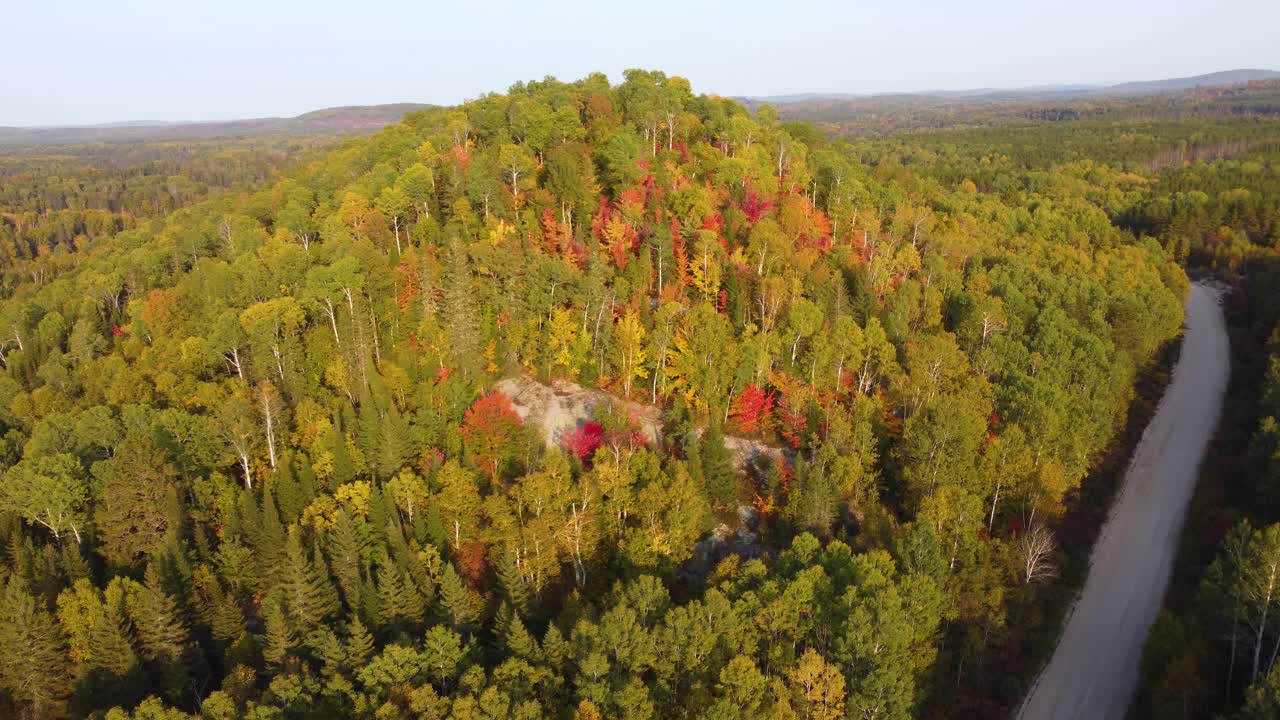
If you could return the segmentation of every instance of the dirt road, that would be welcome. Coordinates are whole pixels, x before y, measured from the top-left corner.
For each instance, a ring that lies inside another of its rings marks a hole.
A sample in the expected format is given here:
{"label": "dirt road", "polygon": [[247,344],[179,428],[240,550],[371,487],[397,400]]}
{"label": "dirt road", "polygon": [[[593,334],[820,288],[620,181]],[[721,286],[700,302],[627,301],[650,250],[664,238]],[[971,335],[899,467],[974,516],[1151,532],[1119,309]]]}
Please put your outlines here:
{"label": "dirt road", "polygon": [[1216,425],[1229,371],[1228,343],[1217,291],[1199,283],[1193,284],[1186,309],[1185,331],[1180,357],[1154,418],[1146,429],[1125,476],[1121,493],[1093,550],[1089,575],[1053,656],[1022,705],[1020,716],[1026,720],[1088,719],[1092,720],[1123,719],[1137,685],[1140,656],[1149,628],[1159,610],[1168,582],[1187,506],[1195,485],[1199,464]]}

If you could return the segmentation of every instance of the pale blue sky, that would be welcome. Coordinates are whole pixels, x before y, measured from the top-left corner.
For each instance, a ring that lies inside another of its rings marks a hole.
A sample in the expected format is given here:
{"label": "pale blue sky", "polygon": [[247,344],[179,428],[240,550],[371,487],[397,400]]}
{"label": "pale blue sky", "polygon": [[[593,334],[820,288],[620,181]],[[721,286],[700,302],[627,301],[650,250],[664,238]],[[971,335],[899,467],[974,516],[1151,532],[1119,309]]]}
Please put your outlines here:
{"label": "pale blue sky", "polygon": [[763,95],[813,91],[860,92],[1117,82],[1189,75],[1243,67],[1280,68],[1280,0],[1056,0],[894,0],[823,2],[793,0],[718,2],[643,0],[633,2],[313,0],[4,0],[0,9],[0,125],[69,124],[143,119],[194,120],[293,115],[327,106],[407,101],[448,104],[547,74],[569,81],[599,69],[617,81],[623,68],[644,67],[689,77],[696,91],[735,95]]}

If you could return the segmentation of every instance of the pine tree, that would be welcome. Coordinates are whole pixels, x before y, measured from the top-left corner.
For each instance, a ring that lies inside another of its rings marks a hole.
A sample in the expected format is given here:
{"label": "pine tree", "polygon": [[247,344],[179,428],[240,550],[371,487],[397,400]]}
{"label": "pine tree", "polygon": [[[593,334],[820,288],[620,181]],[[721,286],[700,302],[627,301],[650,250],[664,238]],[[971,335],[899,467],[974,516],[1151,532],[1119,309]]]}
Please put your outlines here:
{"label": "pine tree", "polygon": [[356,522],[345,509],[340,509],[337,514],[334,529],[329,535],[328,553],[332,570],[348,607],[354,610],[361,608],[362,573],[364,549],[364,536],[357,526]]}
{"label": "pine tree", "polygon": [[274,594],[264,602],[262,616],[265,627],[265,640],[263,648],[263,658],[272,666],[278,668],[284,664],[297,644],[297,637],[286,618],[282,600]]}
{"label": "pine tree", "polygon": [[269,486],[264,487],[260,514],[261,520],[261,531],[257,538],[258,542],[253,547],[258,568],[259,582],[266,588],[273,587],[279,576],[278,568],[284,558],[287,539],[285,527],[282,523]]}
{"label": "pine tree", "polygon": [[379,468],[378,462],[382,445],[382,431],[383,425],[373,398],[368,396],[360,404],[357,428],[357,447],[362,455],[365,467],[370,476],[377,480]]}
{"label": "pine tree", "polygon": [[460,242],[455,241],[449,244],[441,308],[445,326],[449,336],[449,355],[453,366],[461,370],[464,375],[469,375],[475,370],[479,356],[481,326],[470,269],[465,249]]}
{"label": "pine tree", "polygon": [[104,602],[103,612],[91,628],[87,640],[87,663],[90,667],[99,668],[117,676],[123,676],[136,666],[138,659],[129,638],[129,631],[123,608]]}
{"label": "pine tree", "polygon": [[508,624],[503,642],[504,649],[509,655],[521,658],[531,663],[539,659],[540,651],[536,640],[528,631],[518,616],[512,618]]}
{"label": "pine tree", "polygon": [[510,553],[503,553],[498,556],[495,569],[499,585],[505,598],[517,615],[527,618],[530,600],[529,589],[520,576],[513,558]]}
{"label": "pine tree", "polygon": [[473,625],[479,621],[482,609],[482,602],[475,592],[465,586],[461,578],[451,564],[445,567],[440,584],[440,592],[441,600],[454,628],[460,631]]}
{"label": "pine tree", "polygon": [[362,667],[372,655],[374,647],[374,640],[363,623],[358,618],[354,618],[348,628],[348,637],[346,647],[346,653],[349,663],[354,667]]}
{"label": "pine tree", "polygon": [[412,443],[409,433],[408,423],[392,404],[382,418],[380,433],[380,442],[376,459],[380,478],[390,478],[401,468],[412,453]]}
{"label": "pine tree", "polygon": [[422,622],[425,609],[423,599],[410,579],[394,563],[385,558],[378,572],[378,593],[381,618],[384,624],[398,628],[404,625],[415,625]]}
{"label": "pine tree", "polygon": [[280,570],[280,579],[277,589],[285,604],[287,615],[299,637],[305,637],[321,622],[335,613],[338,608],[338,599],[321,557],[316,557],[319,563],[308,561],[302,543],[300,529],[295,525],[289,532],[286,547],[284,566]]}
{"label": "pine tree", "polygon": [[713,423],[702,436],[698,444],[702,477],[708,498],[716,509],[723,510],[732,509],[737,499],[737,480],[731,455],[724,443],[724,438],[718,425]]}
{"label": "pine tree", "polygon": [[135,628],[142,656],[147,660],[175,665],[180,659],[189,638],[189,632],[182,620],[174,601],[160,586],[159,575],[154,563],[148,567],[144,584],[129,583],[126,595],[126,611]]}
{"label": "pine tree", "polygon": [[334,677],[343,673],[347,666],[347,654],[344,645],[330,628],[322,626],[308,635],[306,643],[312,655],[321,661],[322,665],[321,672],[326,677]]}
{"label": "pine tree", "polygon": [[199,566],[193,575],[193,584],[197,600],[196,605],[199,621],[210,629],[215,640],[228,645],[240,637],[244,630],[244,618],[239,606],[231,595],[225,591],[217,577],[207,566]]}
{"label": "pine tree", "polygon": [[71,678],[67,670],[66,641],[61,629],[52,615],[28,593],[24,583],[17,577],[10,577],[0,601],[0,688],[7,690],[14,702],[27,708],[32,718],[57,717],[61,715],[71,688]]}

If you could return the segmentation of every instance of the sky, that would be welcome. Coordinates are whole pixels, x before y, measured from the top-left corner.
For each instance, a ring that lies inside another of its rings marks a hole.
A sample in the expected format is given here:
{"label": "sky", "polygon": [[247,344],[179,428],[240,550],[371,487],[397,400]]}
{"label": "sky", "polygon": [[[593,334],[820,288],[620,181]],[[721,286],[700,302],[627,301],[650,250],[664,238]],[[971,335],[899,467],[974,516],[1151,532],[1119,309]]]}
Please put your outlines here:
{"label": "sky", "polygon": [[1074,0],[1065,3],[1030,0],[785,0],[594,2],[571,0],[477,1],[396,0],[3,0],[4,39],[0,43],[0,125],[57,125],[139,120],[210,120],[295,115],[322,107],[398,102],[451,104],[547,75],[570,81],[600,70],[618,82],[624,68],[643,67],[689,78],[697,92],[756,96],[805,92],[859,93],[1086,83],[1101,84],[1184,76],[1237,68],[1280,69],[1280,3],[1276,0]]}

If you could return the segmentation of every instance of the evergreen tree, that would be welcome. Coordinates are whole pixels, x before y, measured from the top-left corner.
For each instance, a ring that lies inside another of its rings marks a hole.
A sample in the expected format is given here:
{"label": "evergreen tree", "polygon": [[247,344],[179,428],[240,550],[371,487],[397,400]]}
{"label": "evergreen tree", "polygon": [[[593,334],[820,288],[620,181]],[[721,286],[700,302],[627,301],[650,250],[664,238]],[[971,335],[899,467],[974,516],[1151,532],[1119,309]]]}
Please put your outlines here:
{"label": "evergreen tree", "polygon": [[702,478],[708,499],[714,507],[721,511],[734,509],[737,499],[737,476],[733,466],[732,456],[724,443],[724,439],[718,424],[714,423],[704,433],[698,442],[699,458]]}
{"label": "evergreen tree", "polygon": [[506,600],[519,616],[528,616],[530,599],[528,588],[520,576],[512,556],[508,553],[502,553],[498,557],[495,567],[499,585]]}
{"label": "evergreen tree", "polygon": [[401,468],[412,453],[412,444],[407,421],[392,404],[382,418],[380,432],[380,440],[376,457],[379,478],[391,478]]}
{"label": "evergreen tree", "polygon": [[189,632],[181,618],[174,600],[161,588],[158,572],[154,565],[148,566],[145,584],[129,583],[126,595],[126,609],[135,629],[142,656],[147,660],[167,664],[174,664],[179,661],[189,640]]}
{"label": "evergreen tree", "polygon": [[285,664],[298,642],[297,637],[291,625],[287,620],[282,601],[278,595],[273,594],[263,603],[262,617],[265,628],[265,640],[262,651],[264,659],[272,666],[278,668]]}
{"label": "evergreen tree", "polygon": [[450,362],[467,376],[477,370],[481,340],[479,314],[476,303],[471,271],[467,259],[466,249],[460,242],[452,241],[447,249],[445,278],[441,311],[450,338],[449,355]]}
{"label": "evergreen tree", "polygon": [[345,650],[348,660],[353,667],[362,667],[372,654],[374,649],[374,640],[362,622],[357,618],[353,618],[348,627],[348,636]]}
{"label": "evergreen tree", "polygon": [[451,564],[446,566],[441,579],[440,598],[452,626],[459,631],[469,628],[479,621],[482,610],[482,603],[478,595],[464,584],[461,578]]}
{"label": "evergreen tree", "polygon": [[0,686],[9,692],[12,699],[35,719],[60,717],[71,688],[71,678],[67,670],[66,641],[61,629],[51,614],[29,594],[20,578],[10,577],[0,601]]}
{"label": "evergreen tree", "polygon": [[418,624],[423,620],[425,610],[423,601],[412,581],[401,571],[399,567],[388,559],[384,559],[378,571],[378,592],[380,616],[383,623],[397,629]]}
{"label": "evergreen tree", "polygon": [[288,616],[298,637],[305,637],[320,623],[338,611],[337,593],[330,579],[322,557],[318,556],[318,548],[313,555],[314,560],[308,560],[302,542],[300,530],[295,525],[289,532],[286,547],[284,566],[279,570],[280,578],[277,590],[284,601]]}
{"label": "evergreen tree", "polygon": [[122,677],[130,672],[137,664],[138,660],[129,637],[129,628],[122,608],[116,607],[109,603],[104,603],[104,610],[90,630],[88,637],[88,664],[94,668],[99,668],[117,676]]}
{"label": "evergreen tree", "polygon": [[354,610],[361,608],[361,591],[363,580],[364,535],[357,526],[357,521],[344,509],[339,509],[336,517],[334,529],[328,536],[328,553],[332,570],[348,607]]}

